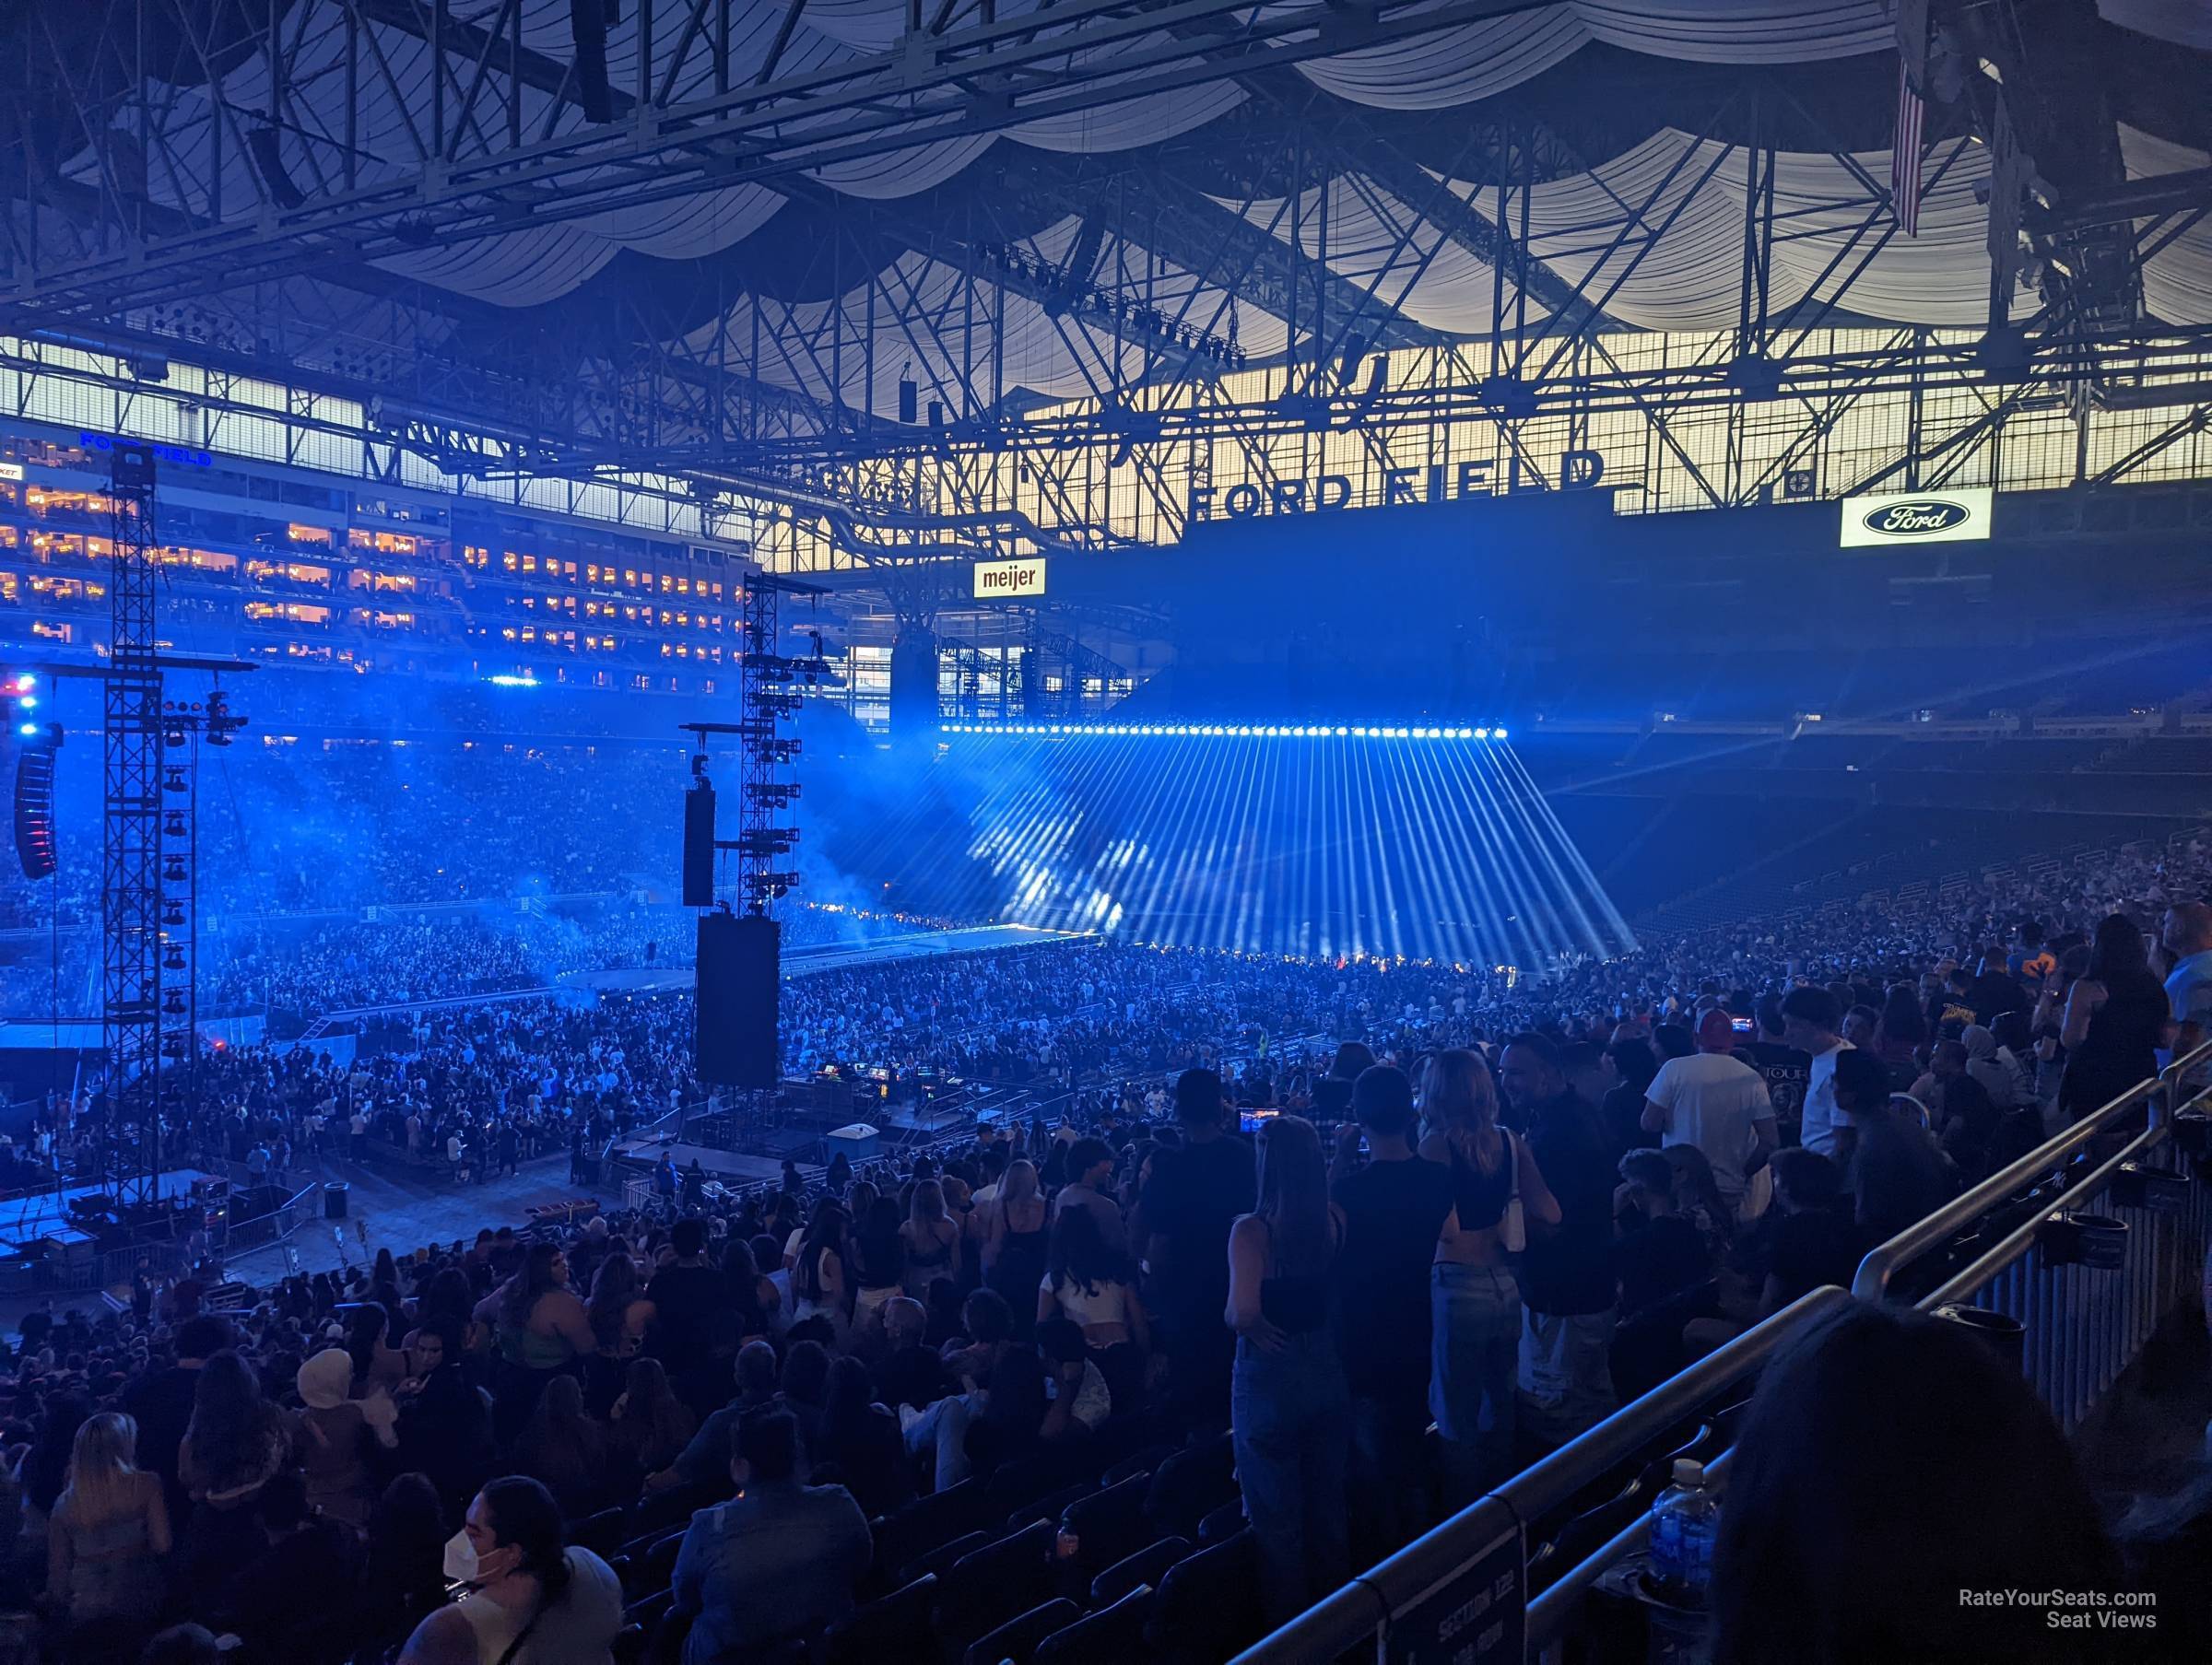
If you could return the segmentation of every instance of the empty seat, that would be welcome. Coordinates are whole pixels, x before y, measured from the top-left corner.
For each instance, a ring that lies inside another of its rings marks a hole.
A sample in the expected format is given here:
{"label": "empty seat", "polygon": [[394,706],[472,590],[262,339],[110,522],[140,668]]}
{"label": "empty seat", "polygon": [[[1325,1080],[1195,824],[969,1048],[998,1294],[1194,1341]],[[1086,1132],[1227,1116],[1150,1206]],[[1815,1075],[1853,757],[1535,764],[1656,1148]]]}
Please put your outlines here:
{"label": "empty seat", "polygon": [[935,1652],[934,1612],[939,1579],[928,1573],[896,1590],[865,1605],[824,1632],[821,1652],[824,1665],[874,1665],[881,1659],[930,1658]]}
{"label": "empty seat", "polygon": [[1145,1625],[1155,1600],[1155,1592],[1146,1584],[1134,1587],[1117,1601],[1050,1634],[1030,1653],[1031,1665],[1120,1665],[1142,1657],[1145,1650]]}
{"label": "empty seat", "polygon": [[991,1543],[992,1535],[974,1530],[938,1546],[895,1572],[892,1580],[895,1587],[902,1587],[930,1574],[945,1572],[964,1556]]}
{"label": "empty seat", "polygon": [[919,1499],[896,1514],[877,1519],[872,1526],[875,1548],[874,1573],[886,1589],[906,1581],[897,1576],[909,1565],[947,1542],[976,1530],[984,1524],[984,1493],[981,1484],[971,1480]]}
{"label": "empty seat", "polygon": [[1039,1520],[1059,1521],[1066,1509],[1079,1500],[1097,1494],[1098,1486],[1096,1481],[1083,1480],[1064,1487],[1036,1501],[1018,1507],[1006,1518],[1005,1530],[1008,1531],[1018,1530]]}
{"label": "empty seat", "polygon": [[1162,1461],[1153,1472],[1146,1514],[1162,1532],[1193,1537],[1205,1516],[1236,1495],[1233,1448],[1229,1435],[1222,1435],[1179,1450]]}
{"label": "empty seat", "polygon": [[626,1506],[603,1510],[571,1525],[566,1533],[569,1545],[587,1550],[604,1559],[611,1557],[625,1541],[629,1512]]}
{"label": "empty seat", "polygon": [[1070,1503],[1060,1518],[1060,1552],[1064,1586],[1071,1595],[1086,1589],[1097,1574],[1157,1537],[1144,1512],[1150,1477],[1141,1473]]}
{"label": "empty seat", "polygon": [[1146,1446],[1117,1461],[1101,1476],[1101,1485],[1111,1487],[1134,1475],[1149,1474],[1163,1461],[1176,1451],[1177,1446],[1163,1443]]}
{"label": "empty seat", "polygon": [[1257,1542],[1248,1529],[1223,1543],[1199,1551],[1171,1566],[1162,1577],[1145,1631],[1152,1657],[1165,1665],[1213,1665],[1241,1651],[1265,1631],[1257,1599]]}
{"label": "empty seat", "polygon": [[1117,1604],[1131,1591],[1142,1586],[1157,1586],[1171,1565],[1195,1553],[1190,1539],[1171,1537],[1157,1542],[1106,1568],[1093,1579],[1089,1592],[1091,1606],[1100,1608]]}
{"label": "empty seat", "polygon": [[1225,1542],[1245,1528],[1247,1521],[1243,1501],[1238,1496],[1209,1512],[1199,1524],[1198,1543],[1202,1548]]}
{"label": "empty seat", "polygon": [[1028,1665],[1033,1649],[1043,1638],[1066,1627],[1080,1616],[1080,1610],[1072,1601],[1057,1599],[1039,1605],[997,1627],[970,1646],[963,1658],[963,1665],[1000,1665],[1008,1660],[1014,1665]]}
{"label": "empty seat", "polygon": [[1005,1622],[1052,1599],[1052,1556],[1056,1530],[1052,1522],[1039,1521],[1022,1530],[978,1547],[940,1571],[940,1586],[935,1609],[936,1630],[947,1644],[964,1647]]}

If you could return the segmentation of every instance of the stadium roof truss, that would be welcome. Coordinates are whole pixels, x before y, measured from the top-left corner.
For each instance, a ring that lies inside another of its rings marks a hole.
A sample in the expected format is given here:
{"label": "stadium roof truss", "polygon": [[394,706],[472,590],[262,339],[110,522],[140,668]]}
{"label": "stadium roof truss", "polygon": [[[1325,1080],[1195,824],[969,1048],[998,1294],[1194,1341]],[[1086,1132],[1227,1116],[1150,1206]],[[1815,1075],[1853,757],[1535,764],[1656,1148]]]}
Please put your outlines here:
{"label": "stadium roof truss", "polygon": [[[159,397],[174,358],[206,369],[193,399],[219,411],[233,381],[281,381],[298,415],[340,401],[371,473],[418,456],[453,476],[644,480],[717,512],[797,516],[851,561],[1126,541],[1080,478],[1122,468],[1170,497],[1167,455],[1225,447],[1265,482],[1285,434],[1344,433],[1387,467],[1394,431],[1477,421],[1542,480],[1524,425],[1634,412],[1664,437],[1683,410],[1796,401],[1809,444],[1872,391],[1976,386],[1994,425],[2029,398],[2176,406],[2108,475],[2203,432],[2212,320],[2212,170],[2204,153],[2212,41],[2138,0],[2011,0],[1993,8],[1855,0],[1749,18],[1729,0],[1583,6],[1512,0],[28,0],[0,27],[0,368]],[[1772,492],[1773,457],[1723,467],[1679,456],[1715,504]],[[2170,74],[2179,89],[2122,109],[2082,63]],[[1891,166],[1901,63],[1926,114],[1913,166]],[[1699,351],[1630,359],[1633,332],[1697,334]],[[1018,510],[1002,489],[1009,462],[1030,492]]]}

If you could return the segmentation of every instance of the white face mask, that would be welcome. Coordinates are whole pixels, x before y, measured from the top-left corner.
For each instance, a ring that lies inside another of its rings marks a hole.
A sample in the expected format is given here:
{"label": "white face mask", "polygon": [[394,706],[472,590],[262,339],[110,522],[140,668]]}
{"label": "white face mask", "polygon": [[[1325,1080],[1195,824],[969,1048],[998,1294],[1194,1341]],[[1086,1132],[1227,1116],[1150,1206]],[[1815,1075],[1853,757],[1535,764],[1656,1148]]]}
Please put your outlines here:
{"label": "white face mask", "polygon": [[465,1529],[455,1533],[445,1544],[443,1555],[443,1572],[448,1578],[459,1582],[477,1584],[483,1582],[484,1578],[477,1554]]}

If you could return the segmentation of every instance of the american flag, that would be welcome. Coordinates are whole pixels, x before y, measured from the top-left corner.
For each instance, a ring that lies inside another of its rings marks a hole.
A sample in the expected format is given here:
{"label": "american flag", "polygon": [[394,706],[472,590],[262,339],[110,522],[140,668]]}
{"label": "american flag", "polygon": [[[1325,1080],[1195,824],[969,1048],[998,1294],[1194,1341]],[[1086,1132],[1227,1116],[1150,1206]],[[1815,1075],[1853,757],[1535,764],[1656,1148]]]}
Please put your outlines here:
{"label": "american flag", "polygon": [[1891,174],[1893,208],[1898,227],[1907,237],[1917,237],[1918,205],[1922,181],[1922,147],[1924,113],[1923,100],[1913,89],[1901,55],[1898,79],[1898,100]]}

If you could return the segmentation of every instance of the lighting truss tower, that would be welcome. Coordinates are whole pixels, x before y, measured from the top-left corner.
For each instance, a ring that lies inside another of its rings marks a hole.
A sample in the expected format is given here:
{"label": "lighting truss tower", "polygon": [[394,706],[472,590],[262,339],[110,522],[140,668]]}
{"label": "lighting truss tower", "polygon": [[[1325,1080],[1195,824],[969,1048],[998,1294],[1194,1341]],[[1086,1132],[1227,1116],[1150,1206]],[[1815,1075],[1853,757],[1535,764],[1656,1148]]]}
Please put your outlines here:
{"label": "lighting truss tower", "polygon": [[748,576],[742,593],[743,653],[740,665],[740,776],[737,838],[735,843],[738,897],[747,913],[760,915],[798,883],[798,874],[784,864],[798,838],[797,829],[785,823],[785,812],[800,790],[789,775],[802,744],[782,732],[782,725],[797,712],[801,663],[780,654],[780,587],[761,574]]}
{"label": "lighting truss tower", "polygon": [[[157,659],[154,541],[155,461],[149,447],[119,441],[112,453],[111,654],[103,681],[102,1026],[107,1073],[99,1112],[97,1180],[126,1207],[156,1200],[161,1167],[159,1122],[164,1029],[163,957],[162,674]],[[125,1132],[135,1120],[136,1138]]]}

